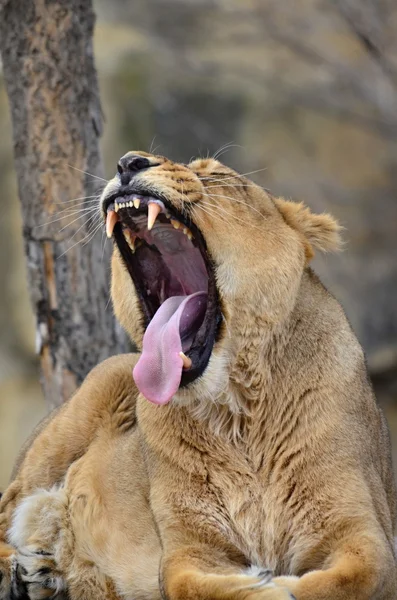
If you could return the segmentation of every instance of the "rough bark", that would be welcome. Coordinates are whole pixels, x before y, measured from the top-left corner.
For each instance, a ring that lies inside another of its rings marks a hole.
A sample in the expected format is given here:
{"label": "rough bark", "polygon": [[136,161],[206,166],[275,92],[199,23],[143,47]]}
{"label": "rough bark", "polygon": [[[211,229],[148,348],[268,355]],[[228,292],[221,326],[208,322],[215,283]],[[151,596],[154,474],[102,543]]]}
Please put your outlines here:
{"label": "rough bark", "polygon": [[[103,251],[102,238],[99,231],[89,242],[96,219],[75,218],[85,213],[59,212],[64,209],[81,208],[81,198],[95,194],[101,182],[102,168],[98,142],[102,127],[102,118],[92,46],[92,37],[95,18],[90,0],[3,0],[0,6],[0,43],[4,73],[13,122],[15,165],[22,210],[23,226],[30,292],[37,323],[37,347],[40,355],[44,392],[50,406],[57,405],[68,398],[90,369],[102,359],[124,349],[124,336],[116,324],[109,303],[108,270],[107,252]],[[92,177],[81,171],[86,171],[96,176]]]}

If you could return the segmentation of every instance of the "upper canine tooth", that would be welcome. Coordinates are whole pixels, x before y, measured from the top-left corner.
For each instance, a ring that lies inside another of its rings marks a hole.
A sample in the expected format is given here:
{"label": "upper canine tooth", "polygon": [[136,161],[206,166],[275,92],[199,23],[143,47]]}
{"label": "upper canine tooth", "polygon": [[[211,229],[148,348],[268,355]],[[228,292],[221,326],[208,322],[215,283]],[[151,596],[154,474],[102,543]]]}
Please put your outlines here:
{"label": "upper canine tooth", "polygon": [[134,198],[133,200],[133,204],[136,209],[138,209],[140,205],[140,199],[138,198]]}
{"label": "upper canine tooth", "polygon": [[175,229],[179,229],[181,225],[178,221],[171,219],[171,223]]}
{"label": "upper canine tooth", "polygon": [[154,202],[149,202],[148,207],[148,228],[149,232],[152,229],[157,217],[161,211],[161,206]]}
{"label": "upper canine tooth", "polygon": [[119,205],[116,201],[115,203],[115,212],[117,213],[119,209]]}
{"label": "upper canine tooth", "polygon": [[110,211],[107,213],[106,222],[106,234],[108,238],[111,238],[113,233],[114,227],[118,220],[119,220],[117,215],[115,211]]}

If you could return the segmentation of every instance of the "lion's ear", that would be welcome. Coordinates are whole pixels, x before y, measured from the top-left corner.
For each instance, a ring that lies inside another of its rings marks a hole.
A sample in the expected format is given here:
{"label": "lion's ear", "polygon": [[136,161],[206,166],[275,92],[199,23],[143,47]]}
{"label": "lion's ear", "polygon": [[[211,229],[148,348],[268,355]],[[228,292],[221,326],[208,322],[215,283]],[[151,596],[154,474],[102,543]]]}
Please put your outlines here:
{"label": "lion's ear", "polygon": [[313,251],[311,247],[324,251],[336,251],[341,249],[342,243],[340,232],[342,228],[334,218],[328,214],[314,214],[302,203],[287,201],[281,198],[276,198],[275,202],[283,217],[287,224],[301,233],[309,246],[305,251],[309,260],[313,255]]}

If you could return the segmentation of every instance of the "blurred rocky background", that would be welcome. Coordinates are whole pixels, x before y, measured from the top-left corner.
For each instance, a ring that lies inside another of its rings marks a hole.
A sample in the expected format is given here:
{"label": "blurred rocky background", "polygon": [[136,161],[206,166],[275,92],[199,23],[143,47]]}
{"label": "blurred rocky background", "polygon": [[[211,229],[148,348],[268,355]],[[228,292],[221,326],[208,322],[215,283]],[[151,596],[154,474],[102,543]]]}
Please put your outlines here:
{"label": "blurred rocky background", "polygon": [[[397,465],[397,6],[394,0],[337,0],[331,3],[320,0],[175,0],[93,0],[98,17],[95,39],[95,51],[106,123],[103,147],[107,176],[112,176],[118,157],[130,149],[152,150],[186,162],[193,156],[212,154],[221,149],[221,159],[277,194],[307,202],[314,210],[332,212],[346,228],[344,254],[315,259],[315,269],[342,304],[366,352],[371,378],[391,425]],[[36,422],[45,414],[46,408],[39,385],[34,349],[34,330],[27,292],[19,210],[13,166],[10,120],[3,83],[0,78],[0,280],[0,489],[5,487],[16,452]]]}

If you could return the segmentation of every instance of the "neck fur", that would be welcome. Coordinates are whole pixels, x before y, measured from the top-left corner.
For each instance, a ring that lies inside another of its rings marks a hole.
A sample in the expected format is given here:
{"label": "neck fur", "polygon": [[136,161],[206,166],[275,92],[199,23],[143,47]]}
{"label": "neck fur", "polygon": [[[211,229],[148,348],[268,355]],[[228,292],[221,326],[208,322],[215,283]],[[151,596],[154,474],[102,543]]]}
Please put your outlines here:
{"label": "neck fur", "polygon": [[223,382],[222,387],[214,394],[197,394],[195,400],[186,403],[191,416],[196,420],[207,425],[210,430],[216,435],[238,443],[244,441],[252,419],[256,417],[258,411],[258,407],[266,402],[266,396],[272,385],[272,374],[290,336],[289,332],[293,330],[292,323],[292,314],[287,321],[275,324],[270,322],[266,317],[250,314],[245,314],[240,314],[239,322],[248,324],[234,329],[233,338],[233,346],[239,350],[230,353],[231,357],[227,360],[221,361],[216,379]]}

